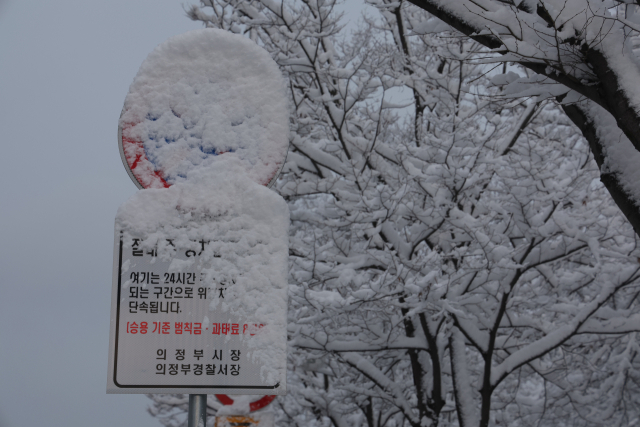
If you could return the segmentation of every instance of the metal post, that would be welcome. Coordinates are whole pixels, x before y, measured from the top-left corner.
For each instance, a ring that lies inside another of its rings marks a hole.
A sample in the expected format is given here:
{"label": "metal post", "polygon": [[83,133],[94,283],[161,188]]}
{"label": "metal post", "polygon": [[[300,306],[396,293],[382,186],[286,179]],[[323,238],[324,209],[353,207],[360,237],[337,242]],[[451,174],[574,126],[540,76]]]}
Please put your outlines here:
{"label": "metal post", "polygon": [[207,394],[190,394],[189,397],[188,425],[188,427],[206,427],[207,409]]}

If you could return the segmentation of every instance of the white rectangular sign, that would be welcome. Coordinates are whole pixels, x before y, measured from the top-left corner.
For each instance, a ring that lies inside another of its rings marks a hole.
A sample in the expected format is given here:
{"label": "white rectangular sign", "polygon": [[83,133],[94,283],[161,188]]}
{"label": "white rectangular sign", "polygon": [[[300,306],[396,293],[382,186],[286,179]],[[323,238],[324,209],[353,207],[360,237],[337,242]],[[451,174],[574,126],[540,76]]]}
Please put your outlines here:
{"label": "white rectangular sign", "polygon": [[[132,237],[116,229],[114,257],[108,384],[107,393],[282,394],[286,392],[286,360],[275,360],[271,357],[261,358],[261,352],[273,352],[275,346],[282,354],[286,354],[286,332],[268,335],[281,339],[256,346],[251,345],[269,326],[267,319],[261,320],[258,315],[250,319],[220,309],[228,299],[243,298],[235,292],[236,280],[222,281],[208,278],[200,258],[211,242],[190,240],[186,247],[175,247],[173,240],[165,241],[165,246],[174,246],[174,256],[170,259],[158,257],[156,249],[143,246],[143,239]],[[282,375],[276,380],[265,380],[263,373],[265,362]],[[271,292],[283,293],[286,305],[286,284],[275,290],[265,277],[264,290]],[[240,264],[247,261],[237,257],[234,261]],[[211,262],[205,265],[211,270]]]}

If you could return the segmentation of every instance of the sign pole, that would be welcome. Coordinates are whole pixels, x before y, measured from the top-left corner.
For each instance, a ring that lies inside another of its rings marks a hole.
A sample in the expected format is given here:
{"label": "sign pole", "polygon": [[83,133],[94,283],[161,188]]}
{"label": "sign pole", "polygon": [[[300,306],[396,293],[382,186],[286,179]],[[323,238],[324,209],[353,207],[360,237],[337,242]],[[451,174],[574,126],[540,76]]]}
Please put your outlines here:
{"label": "sign pole", "polygon": [[207,394],[190,394],[189,397],[188,420],[188,427],[206,427],[207,409]]}

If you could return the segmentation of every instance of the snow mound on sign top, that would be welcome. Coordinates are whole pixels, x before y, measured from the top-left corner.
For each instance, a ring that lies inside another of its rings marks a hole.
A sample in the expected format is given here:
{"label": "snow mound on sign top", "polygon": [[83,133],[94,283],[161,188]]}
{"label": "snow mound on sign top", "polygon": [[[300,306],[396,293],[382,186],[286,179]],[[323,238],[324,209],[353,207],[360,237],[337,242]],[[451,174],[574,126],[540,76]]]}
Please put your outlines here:
{"label": "snow mound on sign top", "polygon": [[189,170],[208,166],[225,158],[234,157],[241,160],[248,175],[253,181],[265,185],[277,174],[285,159],[288,146],[288,108],[282,76],[276,64],[265,50],[244,37],[216,29],[201,29],[173,37],[155,48],[143,63],[129,90],[119,124],[121,131],[124,156],[136,179],[144,188],[157,188],[172,185],[185,179]]}

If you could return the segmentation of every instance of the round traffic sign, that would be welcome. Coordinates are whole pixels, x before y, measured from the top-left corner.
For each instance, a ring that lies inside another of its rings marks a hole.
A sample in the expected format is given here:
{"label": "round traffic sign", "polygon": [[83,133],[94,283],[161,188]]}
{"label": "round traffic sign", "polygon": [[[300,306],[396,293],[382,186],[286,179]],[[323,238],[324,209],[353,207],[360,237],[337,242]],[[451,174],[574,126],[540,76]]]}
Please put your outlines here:
{"label": "round traffic sign", "polygon": [[245,37],[216,29],[201,29],[173,37],[156,47],[142,64],[129,90],[119,122],[118,137],[121,156],[129,175],[139,188],[163,188],[187,179],[190,172],[230,157],[239,159],[250,178],[261,184],[271,186],[284,165],[288,146],[288,108],[282,76],[278,67],[266,51]]}
{"label": "round traffic sign", "polygon": [[[274,395],[266,395],[261,398],[257,400],[250,403],[249,407],[251,412],[256,411],[266,406],[274,400],[276,396]],[[235,401],[227,395],[221,394],[215,394],[216,398],[224,405],[232,405]]]}

